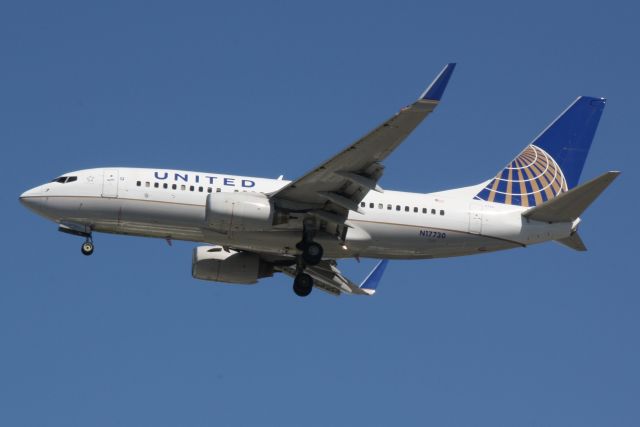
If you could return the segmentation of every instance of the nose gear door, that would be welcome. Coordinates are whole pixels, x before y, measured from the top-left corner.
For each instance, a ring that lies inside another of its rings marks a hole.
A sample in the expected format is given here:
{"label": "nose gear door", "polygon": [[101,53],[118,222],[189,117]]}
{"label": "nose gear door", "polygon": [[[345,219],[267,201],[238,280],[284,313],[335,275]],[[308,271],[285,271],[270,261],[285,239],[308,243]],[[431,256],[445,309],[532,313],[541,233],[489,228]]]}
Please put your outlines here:
{"label": "nose gear door", "polygon": [[118,198],[118,188],[119,176],[118,169],[105,169],[103,175],[102,197],[109,198]]}

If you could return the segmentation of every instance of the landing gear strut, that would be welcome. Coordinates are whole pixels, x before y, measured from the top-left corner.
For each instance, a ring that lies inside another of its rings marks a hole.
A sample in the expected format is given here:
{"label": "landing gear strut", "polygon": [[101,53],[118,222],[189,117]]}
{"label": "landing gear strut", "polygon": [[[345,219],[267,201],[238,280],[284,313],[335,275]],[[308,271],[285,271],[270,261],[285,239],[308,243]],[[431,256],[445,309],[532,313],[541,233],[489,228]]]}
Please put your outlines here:
{"label": "landing gear strut", "polygon": [[305,265],[313,266],[318,264],[322,260],[323,254],[323,249],[321,245],[313,241],[316,231],[315,221],[311,219],[305,219],[303,223],[303,233],[302,240],[295,246],[302,251],[301,258]]}
{"label": "landing gear strut", "polygon": [[88,235],[85,242],[83,243],[81,247],[81,251],[83,255],[87,256],[91,255],[94,251],[94,246],[91,235]]}
{"label": "landing gear strut", "polygon": [[90,227],[86,225],[80,225],[72,226],[64,224],[60,224],[58,230],[59,231],[68,234],[76,236],[84,237],[85,241],[81,247],[81,251],[83,255],[87,256],[91,255],[94,251],[94,246]]}
{"label": "landing gear strut", "polygon": [[303,239],[295,246],[302,252],[297,257],[297,273],[294,280],[293,289],[295,294],[302,297],[307,296],[311,293],[313,286],[313,278],[308,274],[303,271],[308,266],[314,266],[321,262],[323,255],[323,249],[321,245],[313,241],[316,230],[315,221],[311,219],[305,219],[303,225]]}

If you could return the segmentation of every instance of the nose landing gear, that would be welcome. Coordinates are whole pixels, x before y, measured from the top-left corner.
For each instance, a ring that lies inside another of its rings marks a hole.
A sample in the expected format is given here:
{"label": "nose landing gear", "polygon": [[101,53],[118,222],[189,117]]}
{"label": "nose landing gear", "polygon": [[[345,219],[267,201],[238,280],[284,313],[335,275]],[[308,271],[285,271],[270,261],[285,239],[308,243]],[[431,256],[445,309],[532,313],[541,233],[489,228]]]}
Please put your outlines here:
{"label": "nose landing gear", "polygon": [[81,249],[82,254],[86,256],[90,256],[94,251],[94,245],[90,234],[88,237],[87,235],[86,241],[82,244]]}
{"label": "nose landing gear", "polygon": [[94,246],[91,233],[92,229],[87,225],[78,225],[60,224],[58,230],[59,231],[68,234],[76,236],[84,237],[85,241],[81,247],[81,251],[83,255],[87,256],[91,255],[94,251]]}

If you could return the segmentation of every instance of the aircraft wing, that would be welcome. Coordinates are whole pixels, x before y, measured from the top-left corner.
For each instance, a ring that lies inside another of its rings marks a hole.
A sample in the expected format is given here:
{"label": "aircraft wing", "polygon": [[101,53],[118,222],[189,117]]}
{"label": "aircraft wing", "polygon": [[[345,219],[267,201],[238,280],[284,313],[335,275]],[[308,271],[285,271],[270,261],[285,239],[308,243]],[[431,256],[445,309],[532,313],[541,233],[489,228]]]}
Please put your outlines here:
{"label": "aircraft wing", "polygon": [[450,77],[455,67],[455,63],[450,63],[442,70],[431,84],[414,103],[406,107],[368,134],[310,172],[269,196],[282,208],[294,210],[303,210],[315,215],[324,220],[336,223],[342,223],[350,210],[357,211],[359,203],[370,190],[383,191],[376,185],[383,172],[382,161],[419,125],[421,121],[433,111],[440,101]]}
{"label": "aircraft wing", "polygon": [[[360,285],[356,284],[344,276],[337,267],[337,263],[333,260],[323,260],[318,265],[307,267],[304,272],[308,274],[314,279],[314,287],[318,288],[333,295],[338,296],[343,293],[372,296],[375,292],[389,260],[381,260],[368,275]],[[292,277],[296,277],[296,270],[295,266],[288,266],[280,268],[282,272]]]}

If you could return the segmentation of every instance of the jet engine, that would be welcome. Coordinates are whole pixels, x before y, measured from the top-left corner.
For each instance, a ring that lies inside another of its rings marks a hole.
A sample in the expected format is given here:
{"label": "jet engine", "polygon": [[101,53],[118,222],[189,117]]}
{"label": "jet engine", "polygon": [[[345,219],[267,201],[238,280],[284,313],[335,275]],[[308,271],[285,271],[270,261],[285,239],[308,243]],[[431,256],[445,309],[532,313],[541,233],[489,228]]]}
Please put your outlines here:
{"label": "jet engine", "polygon": [[192,276],[196,279],[224,282],[238,284],[252,284],[257,282],[261,278],[273,276],[273,265],[261,260],[257,254],[246,252],[241,252],[230,250],[226,250],[220,246],[201,246],[195,248],[193,252],[192,271]]}
{"label": "jet engine", "polygon": [[249,193],[245,192],[239,193],[212,193],[207,196],[205,217],[207,225],[214,230],[225,233],[232,231],[258,231],[270,228],[274,223],[274,217],[275,209],[271,200],[265,195],[261,193]]}

